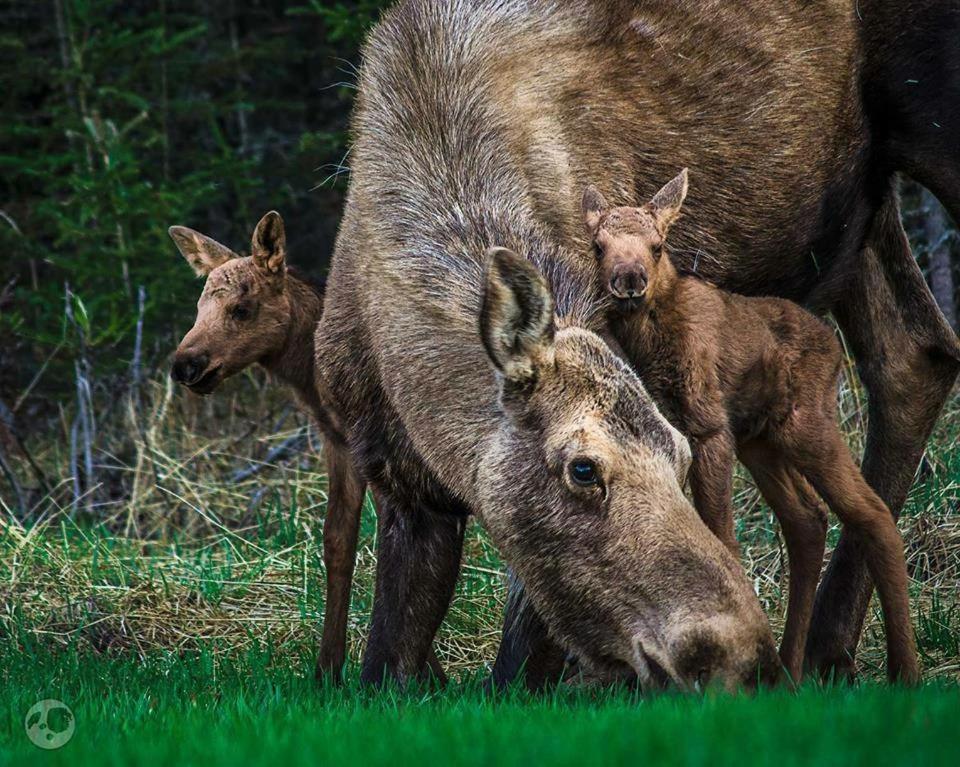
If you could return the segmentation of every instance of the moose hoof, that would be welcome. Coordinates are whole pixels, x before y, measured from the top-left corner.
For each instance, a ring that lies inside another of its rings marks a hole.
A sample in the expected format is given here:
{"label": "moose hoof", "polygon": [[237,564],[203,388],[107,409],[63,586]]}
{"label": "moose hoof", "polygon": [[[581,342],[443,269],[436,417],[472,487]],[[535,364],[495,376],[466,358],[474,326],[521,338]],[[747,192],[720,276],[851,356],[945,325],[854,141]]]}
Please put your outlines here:
{"label": "moose hoof", "polygon": [[806,665],[809,673],[814,674],[823,682],[845,684],[849,684],[855,681],[857,673],[856,663],[852,654],[844,648],[840,648],[829,651],[817,651],[817,649],[808,649]]}
{"label": "moose hoof", "polygon": [[322,653],[317,662],[315,669],[315,678],[317,682],[324,685],[329,684],[340,687],[343,683],[344,669],[345,662],[343,657],[325,657]]}

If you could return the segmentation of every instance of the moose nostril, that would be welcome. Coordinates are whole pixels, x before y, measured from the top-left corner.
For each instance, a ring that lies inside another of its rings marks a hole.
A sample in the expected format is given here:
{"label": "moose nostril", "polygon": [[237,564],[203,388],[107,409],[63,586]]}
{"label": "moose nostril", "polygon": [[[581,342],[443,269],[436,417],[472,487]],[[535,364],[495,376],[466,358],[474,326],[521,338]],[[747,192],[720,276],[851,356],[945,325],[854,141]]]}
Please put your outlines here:
{"label": "moose nostril", "polygon": [[191,371],[192,366],[190,362],[186,360],[178,360],[174,362],[171,373],[174,380],[178,383],[183,384],[189,382]]}
{"label": "moose nostril", "polygon": [[647,285],[647,279],[645,274],[631,269],[616,273],[611,279],[609,285],[610,292],[615,296],[621,298],[635,298],[642,295]]}
{"label": "moose nostril", "polygon": [[621,272],[615,275],[612,279],[610,285],[611,292],[616,296],[623,298],[629,296],[632,284],[632,279],[626,274]]}
{"label": "moose nostril", "polygon": [[695,682],[695,689],[700,692],[704,691],[710,680],[710,671],[706,668],[701,668],[697,674]]}
{"label": "moose nostril", "polygon": [[178,383],[189,385],[198,380],[202,375],[207,365],[207,355],[185,357],[175,360],[172,370],[172,376]]}

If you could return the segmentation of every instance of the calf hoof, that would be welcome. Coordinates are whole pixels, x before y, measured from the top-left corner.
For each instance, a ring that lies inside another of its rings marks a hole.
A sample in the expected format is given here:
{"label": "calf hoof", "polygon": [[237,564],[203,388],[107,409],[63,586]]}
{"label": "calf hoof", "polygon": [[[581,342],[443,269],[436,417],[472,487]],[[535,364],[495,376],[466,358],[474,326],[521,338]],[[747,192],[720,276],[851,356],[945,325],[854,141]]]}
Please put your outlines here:
{"label": "calf hoof", "polygon": [[891,683],[896,683],[908,686],[916,686],[921,682],[922,676],[916,656],[900,662],[891,662],[888,666],[888,678]]}
{"label": "calf hoof", "polygon": [[807,673],[814,675],[823,682],[831,683],[849,684],[855,681],[857,673],[856,663],[853,653],[842,647],[828,649],[808,646],[806,654],[806,665]]}
{"label": "calf hoof", "polygon": [[337,654],[327,655],[322,652],[317,661],[315,668],[315,678],[317,682],[324,685],[329,684],[340,687],[343,683],[345,659],[343,654]]}

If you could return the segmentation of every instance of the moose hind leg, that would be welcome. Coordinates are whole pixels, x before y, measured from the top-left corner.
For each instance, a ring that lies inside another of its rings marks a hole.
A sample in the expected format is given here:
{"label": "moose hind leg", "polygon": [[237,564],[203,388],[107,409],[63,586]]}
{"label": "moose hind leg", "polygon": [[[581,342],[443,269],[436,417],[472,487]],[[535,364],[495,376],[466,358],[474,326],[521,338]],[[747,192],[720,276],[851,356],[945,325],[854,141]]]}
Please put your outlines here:
{"label": "moose hind leg", "polygon": [[362,664],[361,681],[368,684],[380,684],[389,679],[403,684],[418,677],[431,659],[431,644],[451,601],[459,569],[466,520],[458,514],[439,513],[399,503],[394,498],[379,497],[377,570],[374,603],[369,640]]}
{"label": "moose hind leg", "polygon": [[325,446],[325,452],[329,483],[327,511],[324,526],[323,552],[327,583],[324,622],[321,647],[316,669],[318,679],[328,676],[335,681],[339,681],[345,661],[347,624],[361,512],[365,494],[365,484],[357,474],[347,447],[330,439]]}
{"label": "moose hind leg", "polygon": [[810,624],[814,600],[824,556],[827,525],[827,516],[823,503],[803,477],[780,457],[774,448],[765,446],[741,451],[741,458],[755,480],[762,495],[780,522],[787,549],[789,564],[789,581],[786,623],[780,649],[781,662],[794,681],[799,683],[803,669],[805,643]]}
{"label": "moose hind leg", "polygon": [[549,636],[546,626],[526,597],[522,583],[511,570],[508,574],[509,587],[501,642],[493,668],[490,682],[494,689],[502,690],[520,678],[529,690],[539,690],[549,685],[560,681],[564,667],[566,652]]}
{"label": "moose hind leg", "polygon": [[[869,571],[879,590],[887,642],[887,668],[890,681],[916,682],[920,676],[909,606],[908,581],[902,540],[892,516],[882,501],[864,480],[836,427],[832,433],[824,434],[821,448],[805,456],[803,472],[844,525],[844,533],[859,544]],[[826,425],[817,431],[827,432]]]}
{"label": "moose hind leg", "polygon": [[[901,226],[896,195],[891,191],[876,217],[843,299],[832,310],[857,360],[859,372],[869,396],[869,427],[862,469],[864,477],[896,518],[903,506],[927,440],[960,368],[960,345],[943,318],[918,269]],[[822,676],[851,677],[855,671],[854,659],[872,591],[862,548],[856,537],[844,532],[829,564],[818,593],[807,648],[807,662],[818,668]]]}

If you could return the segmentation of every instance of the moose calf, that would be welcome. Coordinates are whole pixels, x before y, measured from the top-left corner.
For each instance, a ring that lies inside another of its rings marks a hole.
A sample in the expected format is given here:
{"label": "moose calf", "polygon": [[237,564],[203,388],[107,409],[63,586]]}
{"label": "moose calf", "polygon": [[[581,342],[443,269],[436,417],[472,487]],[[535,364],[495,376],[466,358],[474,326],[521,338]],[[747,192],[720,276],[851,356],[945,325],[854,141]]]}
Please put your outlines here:
{"label": "moose calf", "polygon": [[914,682],[919,673],[908,603],[907,578],[902,542],[890,511],[863,478],[840,434],[836,418],[837,383],[842,359],[840,347],[829,326],[795,304],[782,299],[747,297],[726,292],[692,275],[678,273],[666,251],[666,233],[679,214],[688,186],[686,168],[642,207],[609,207],[595,186],[583,192],[582,212],[598,264],[602,287],[612,298],[611,324],[625,352],[665,415],[690,439],[694,458],[689,477],[696,508],[710,529],[736,553],[732,514],[732,473],[735,454],[745,464],[781,524],[788,551],[790,579],[786,625],[780,653],[785,668],[796,681],[802,672],[804,649],[825,547],[826,519],[817,494],[821,495],[846,528],[864,542],[871,574],[878,587],[884,614],[890,679]]}
{"label": "moose calf", "polygon": [[197,275],[206,278],[195,323],[178,345],[172,369],[173,379],[198,394],[210,394],[226,378],[257,362],[292,389],[326,435],[324,450],[329,480],[327,515],[324,524],[324,560],[327,576],[324,626],[317,672],[338,678],[345,660],[347,620],[359,522],[366,484],[357,476],[345,441],[336,438],[333,415],[321,401],[314,383],[313,333],[323,309],[323,289],[307,281],[286,265],[285,230],[281,216],[272,210],[261,219],[252,235],[251,257],[242,257],[207,236],[183,226],[171,226],[169,234]]}
{"label": "moose calf", "polygon": [[[321,398],[315,384],[314,332],[323,310],[323,287],[309,282],[286,263],[286,241],[283,219],[273,210],[261,218],[252,236],[251,257],[242,257],[209,237],[184,226],[169,227],[170,236],[197,275],[206,278],[194,325],[183,338],[175,354],[172,372],[174,380],[201,395],[212,393],[223,380],[256,363],[292,389],[305,409],[310,413],[325,435],[324,451],[329,479],[327,512],[323,532],[324,561],[327,578],[324,624],[316,675],[338,680],[346,658],[347,621],[360,518],[366,486],[358,474],[334,413]],[[443,682],[445,676],[434,654],[427,660],[434,677]]]}

